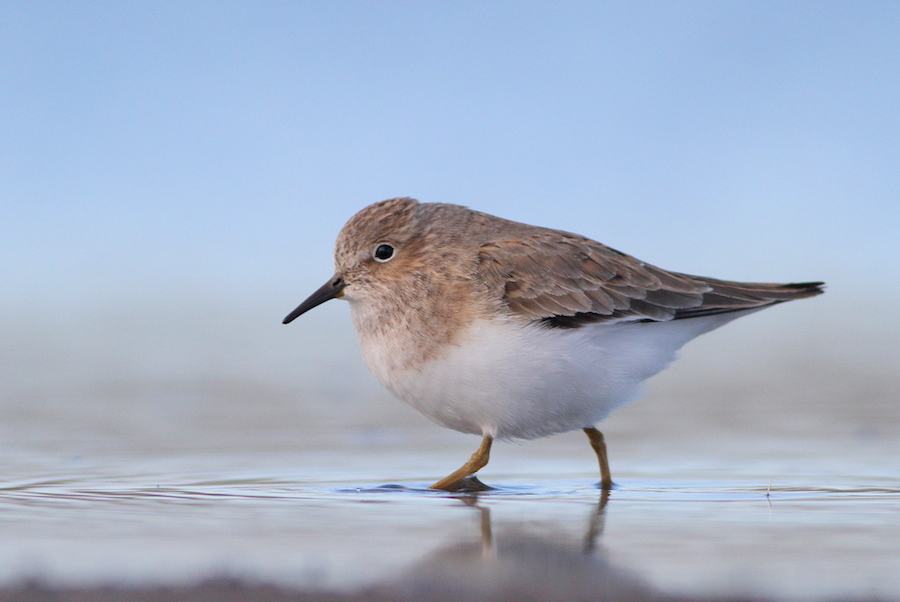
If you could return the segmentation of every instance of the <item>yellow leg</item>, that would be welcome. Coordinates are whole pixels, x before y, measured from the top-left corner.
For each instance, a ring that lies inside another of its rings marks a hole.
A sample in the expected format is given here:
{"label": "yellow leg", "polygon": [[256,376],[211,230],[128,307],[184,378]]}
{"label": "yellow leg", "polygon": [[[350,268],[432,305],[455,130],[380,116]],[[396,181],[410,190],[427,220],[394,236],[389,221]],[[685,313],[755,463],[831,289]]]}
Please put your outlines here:
{"label": "yellow leg", "polygon": [[493,439],[491,435],[485,435],[479,448],[464,465],[446,477],[433,484],[430,488],[434,489],[451,490],[461,481],[465,478],[475,473],[486,465],[489,460],[490,450]]}
{"label": "yellow leg", "polygon": [[606,490],[612,489],[613,484],[609,468],[606,446],[602,433],[594,427],[583,428],[588,437],[592,447],[598,458],[601,476],[601,489]]}

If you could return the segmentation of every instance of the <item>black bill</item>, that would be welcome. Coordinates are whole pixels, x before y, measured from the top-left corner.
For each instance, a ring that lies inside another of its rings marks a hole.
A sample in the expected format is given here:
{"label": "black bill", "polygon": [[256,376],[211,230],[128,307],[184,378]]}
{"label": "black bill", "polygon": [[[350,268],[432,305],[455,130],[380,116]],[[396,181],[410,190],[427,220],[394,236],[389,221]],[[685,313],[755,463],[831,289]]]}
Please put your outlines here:
{"label": "black bill", "polygon": [[344,288],[346,285],[342,277],[336,275],[304,301],[283,320],[283,324],[287,324],[309,310],[331,299],[340,297]]}

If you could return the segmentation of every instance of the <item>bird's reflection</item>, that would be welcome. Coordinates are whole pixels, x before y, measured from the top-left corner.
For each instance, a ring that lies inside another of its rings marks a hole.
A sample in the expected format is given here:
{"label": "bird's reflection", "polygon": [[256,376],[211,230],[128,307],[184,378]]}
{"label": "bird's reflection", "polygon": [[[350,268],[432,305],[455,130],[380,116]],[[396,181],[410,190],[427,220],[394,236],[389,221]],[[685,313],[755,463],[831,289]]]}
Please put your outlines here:
{"label": "bird's reflection", "polygon": [[595,551],[597,539],[602,535],[605,525],[605,510],[609,499],[610,491],[608,488],[603,488],[601,492],[597,506],[590,514],[587,530],[584,537],[583,549],[585,553],[589,554]]}
{"label": "bird's reflection", "polygon": [[[552,521],[527,520],[517,524],[505,516],[499,525],[493,525],[491,507],[477,493],[458,496],[459,501],[477,512],[479,541],[473,541],[473,532],[464,533],[460,541],[448,545],[428,555],[390,588],[391,594],[418,599],[440,600],[449,599],[513,600],[525,599],[572,600],[633,599],[666,599],[629,570],[611,565],[600,542],[604,530],[606,507],[609,501],[609,491],[604,491],[590,508],[581,536],[574,537]],[[495,533],[495,526],[501,529],[501,533]]]}
{"label": "bird's reflection", "polygon": [[[479,513],[479,520],[482,550],[485,557],[490,557],[495,555],[494,539],[493,534],[490,508],[479,503],[479,493],[471,493],[457,498],[465,505],[471,507]],[[600,494],[599,501],[589,514],[588,524],[583,541],[583,551],[587,554],[593,553],[596,546],[597,539],[602,535],[605,523],[605,509],[608,502],[610,493],[609,489],[603,489]]]}

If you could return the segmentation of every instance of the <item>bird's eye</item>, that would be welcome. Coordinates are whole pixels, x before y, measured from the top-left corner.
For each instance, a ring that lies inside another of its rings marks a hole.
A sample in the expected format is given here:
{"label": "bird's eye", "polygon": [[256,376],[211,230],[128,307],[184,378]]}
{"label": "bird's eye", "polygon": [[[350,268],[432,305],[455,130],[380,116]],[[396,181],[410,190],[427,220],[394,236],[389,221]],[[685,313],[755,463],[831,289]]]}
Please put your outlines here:
{"label": "bird's eye", "polygon": [[391,245],[386,243],[382,243],[377,245],[373,252],[373,256],[376,261],[383,263],[389,261],[394,256],[395,248]]}

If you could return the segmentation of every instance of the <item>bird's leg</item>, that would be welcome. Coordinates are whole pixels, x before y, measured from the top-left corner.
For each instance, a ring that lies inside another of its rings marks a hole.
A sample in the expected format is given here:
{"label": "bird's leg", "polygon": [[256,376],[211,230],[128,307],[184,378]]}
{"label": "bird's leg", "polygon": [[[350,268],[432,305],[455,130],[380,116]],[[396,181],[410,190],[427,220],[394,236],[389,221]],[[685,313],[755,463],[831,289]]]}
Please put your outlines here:
{"label": "bird's leg", "polygon": [[608,490],[612,488],[613,484],[610,473],[605,442],[602,433],[594,427],[589,427],[583,429],[588,437],[592,447],[598,458],[601,476],[601,489]]}
{"label": "bird's leg", "polygon": [[488,463],[489,459],[490,450],[493,439],[491,435],[485,435],[479,448],[464,465],[446,477],[431,485],[431,489],[454,490],[456,485],[466,477],[473,474],[483,467]]}

